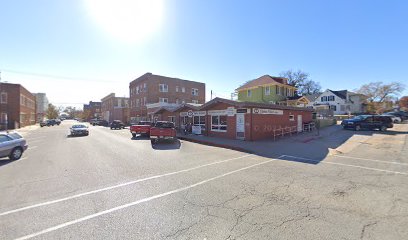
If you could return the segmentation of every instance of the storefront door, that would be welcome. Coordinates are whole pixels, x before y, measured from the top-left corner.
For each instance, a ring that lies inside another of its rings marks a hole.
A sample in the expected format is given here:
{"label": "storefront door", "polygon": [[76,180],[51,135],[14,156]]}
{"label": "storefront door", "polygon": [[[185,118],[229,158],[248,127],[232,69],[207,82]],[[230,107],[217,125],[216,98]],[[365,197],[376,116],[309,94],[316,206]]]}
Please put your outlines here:
{"label": "storefront door", "polygon": [[239,139],[244,140],[245,138],[245,114],[241,113],[237,113],[236,116],[236,138]]}
{"label": "storefront door", "polygon": [[298,132],[302,132],[303,130],[303,128],[302,115],[298,115],[297,118],[297,130]]}

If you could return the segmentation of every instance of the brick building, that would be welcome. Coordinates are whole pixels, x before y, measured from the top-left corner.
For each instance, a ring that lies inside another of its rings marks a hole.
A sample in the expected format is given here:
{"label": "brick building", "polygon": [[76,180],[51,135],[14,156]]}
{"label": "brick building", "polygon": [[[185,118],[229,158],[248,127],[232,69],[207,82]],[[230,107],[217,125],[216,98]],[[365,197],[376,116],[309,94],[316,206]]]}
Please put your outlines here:
{"label": "brick building", "polygon": [[129,98],[125,97],[117,97],[116,98],[115,93],[112,93],[101,99],[101,115],[103,119],[109,122],[111,122],[114,120],[120,120],[125,123],[129,123]]}
{"label": "brick building", "polygon": [[185,128],[185,123],[192,123],[194,127],[203,135],[210,136],[234,139],[239,139],[249,141],[253,141],[270,138],[284,134],[292,134],[303,131],[305,125],[312,122],[312,117],[313,109],[307,108],[284,106],[266,103],[244,102],[234,101],[220,98],[216,98],[199,107],[186,105],[174,110],[169,110],[164,107],[156,111],[157,116],[159,120],[173,120],[181,131]]}
{"label": "brick building", "polygon": [[83,106],[84,116],[84,120],[86,121],[90,121],[91,119],[98,118],[96,119],[102,118],[102,103],[100,102],[96,102],[90,101],[89,104],[84,104]]}
{"label": "brick building", "polygon": [[2,129],[13,129],[35,124],[36,122],[36,100],[35,96],[26,89],[20,84],[0,83],[0,123]]}
{"label": "brick building", "polygon": [[205,104],[205,84],[198,82],[173,78],[147,73],[132,81],[129,86],[130,94],[130,114],[132,122],[149,119],[153,119],[154,112],[161,107],[177,108],[182,104],[186,103],[201,104]]}

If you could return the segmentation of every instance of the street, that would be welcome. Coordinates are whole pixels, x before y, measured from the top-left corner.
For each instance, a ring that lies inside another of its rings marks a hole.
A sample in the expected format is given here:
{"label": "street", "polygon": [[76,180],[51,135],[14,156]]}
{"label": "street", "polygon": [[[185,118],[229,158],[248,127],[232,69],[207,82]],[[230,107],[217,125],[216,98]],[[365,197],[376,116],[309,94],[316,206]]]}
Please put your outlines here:
{"label": "street", "polygon": [[289,152],[268,158],[257,155],[183,141],[161,144],[152,149],[149,138],[132,139],[128,129],[114,130],[99,126],[90,126],[90,135],[82,137],[68,137],[68,129],[75,121],[66,120],[59,126],[41,128],[28,132],[25,137],[30,147],[19,161],[0,160],[0,239],[213,239],[408,239],[408,233],[408,124],[395,125],[395,132],[386,134],[375,131],[362,142],[342,154],[331,154],[321,161]]}

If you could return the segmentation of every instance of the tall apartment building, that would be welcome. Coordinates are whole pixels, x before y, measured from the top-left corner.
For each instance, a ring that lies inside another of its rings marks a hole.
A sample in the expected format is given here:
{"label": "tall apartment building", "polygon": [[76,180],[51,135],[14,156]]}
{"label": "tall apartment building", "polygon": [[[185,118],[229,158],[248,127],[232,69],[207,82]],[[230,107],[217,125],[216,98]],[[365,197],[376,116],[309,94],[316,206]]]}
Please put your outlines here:
{"label": "tall apartment building", "polygon": [[101,106],[102,108],[102,103],[100,102],[96,102],[90,101],[89,104],[85,104],[84,103],[83,108],[85,115],[86,121],[90,121],[89,120],[94,118],[98,118],[98,119],[102,117],[102,111]]}
{"label": "tall apartment building", "polygon": [[13,129],[35,124],[36,122],[36,100],[35,96],[26,89],[20,84],[0,83],[0,124],[2,129]]}
{"label": "tall apartment building", "polygon": [[37,122],[43,121],[45,119],[46,113],[48,109],[49,102],[47,97],[45,93],[34,93],[34,95],[36,99],[36,108]]}
{"label": "tall apartment building", "polygon": [[125,97],[117,97],[116,98],[115,93],[112,93],[101,99],[101,114],[103,119],[109,122],[111,122],[114,120],[120,120],[125,123],[129,123],[129,98]]}
{"label": "tall apartment building", "polygon": [[132,122],[149,119],[153,120],[153,114],[154,110],[164,106],[171,108],[172,107],[176,108],[177,107],[184,103],[203,104],[205,103],[205,84],[198,82],[173,78],[147,73],[130,82],[129,86],[130,94],[130,114]]}

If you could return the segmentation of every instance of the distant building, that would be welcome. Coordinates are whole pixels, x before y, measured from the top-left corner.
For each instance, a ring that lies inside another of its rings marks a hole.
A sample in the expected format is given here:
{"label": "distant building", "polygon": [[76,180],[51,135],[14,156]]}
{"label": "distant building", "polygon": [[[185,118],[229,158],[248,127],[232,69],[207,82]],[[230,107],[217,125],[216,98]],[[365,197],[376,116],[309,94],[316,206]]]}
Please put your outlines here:
{"label": "distant building", "polygon": [[90,101],[89,104],[84,104],[83,107],[85,118],[84,120],[88,121],[95,118],[102,118],[102,103],[100,102],[96,102]]}
{"label": "distant building", "polygon": [[351,113],[351,114],[356,113],[362,113],[366,112],[367,108],[366,109],[367,104],[366,103],[367,97],[364,95],[352,92],[345,90],[336,91],[328,89],[322,93],[317,97],[313,103],[314,107],[323,105],[327,105],[334,113],[336,115],[346,114]]}
{"label": "distant building", "polygon": [[0,83],[0,124],[2,129],[14,129],[27,126],[32,125],[36,123],[36,100],[35,96],[26,89],[20,84]]}
{"label": "distant building", "polygon": [[117,97],[116,98],[115,93],[112,93],[101,99],[101,115],[103,119],[109,122],[111,122],[114,120],[120,120],[125,123],[129,123],[129,98],[125,97]]}
{"label": "distant building", "polygon": [[153,118],[155,111],[162,107],[176,108],[186,103],[199,104],[204,104],[206,92],[204,83],[156,75],[150,73],[146,73],[129,83],[130,97],[130,113],[132,122],[135,122],[148,119],[153,120]]}
{"label": "distant building", "polygon": [[37,122],[43,121],[45,119],[48,108],[49,102],[47,97],[45,93],[34,93],[34,95],[36,99],[36,108]]}
{"label": "distant building", "polygon": [[294,97],[296,89],[294,86],[288,84],[287,79],[282,77],[276,77],[265,75],[255,79],[247,82],[235,90],[238,94],[238,101],[245,101],[263,103],[267,103],[278,104],[283,101],[287,100],[290,97]]}

